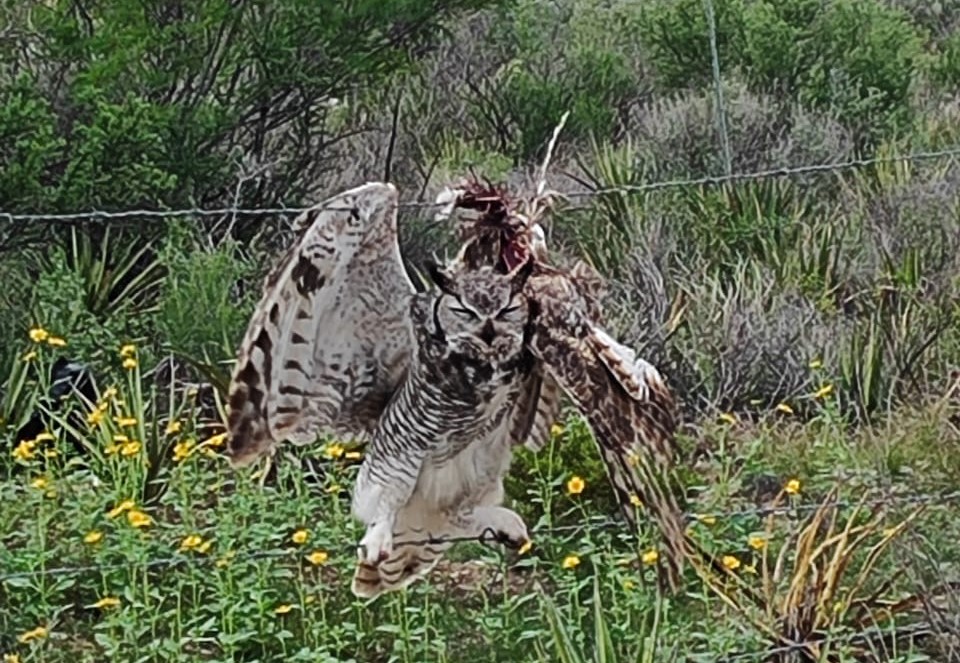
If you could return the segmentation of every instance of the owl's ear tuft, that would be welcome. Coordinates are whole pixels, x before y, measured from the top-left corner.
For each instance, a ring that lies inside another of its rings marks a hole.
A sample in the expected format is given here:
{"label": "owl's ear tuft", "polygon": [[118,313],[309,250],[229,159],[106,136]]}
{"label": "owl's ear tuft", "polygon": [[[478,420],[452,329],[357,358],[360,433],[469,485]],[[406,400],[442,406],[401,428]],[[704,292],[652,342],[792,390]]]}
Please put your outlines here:
{"label": "owl's ear tuft", "polygon": [[454,284],[453,279],[450,274],[433,259],[428,258],[424,262],[424,266],[431,281],[442,291],[448,294],[454,294]]}

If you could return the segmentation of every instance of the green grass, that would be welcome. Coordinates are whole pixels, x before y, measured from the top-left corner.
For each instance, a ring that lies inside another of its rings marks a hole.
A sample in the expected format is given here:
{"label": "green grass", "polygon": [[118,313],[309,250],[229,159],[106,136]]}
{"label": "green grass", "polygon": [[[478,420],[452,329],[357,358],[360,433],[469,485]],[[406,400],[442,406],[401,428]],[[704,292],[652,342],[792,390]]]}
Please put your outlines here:
{"label": "green grass", "polygon": [[[930,505],[902,532],[889,530],[910,514],[910,506],[894,504],[873,521],[849,507],[841,508],[834,523],[820,503],[836,485],[845,503],[952,487],[960,473],[960,456],[943,452],[943,440],[955,440],[945,404],[897,415],[871,429],[850,430],[835,414],[829,396],[806,425],[776,410],[752,422],[705,424],[684,439],[688,487],[700,518],[691,525],[698,537],[726,559],[744,585],[722,584],[724,599],[689,571],[684,595],[660,598],[655,588],[656,566],[638,561],[638,554],[651,550],[652,532],[645,527],[634,544],[621,524],[611,522],[610,492],[585,450],[592,444],[580,419],[570,419],[544,452],[523,462],[528,471],[511,477],[508,496],[534,530],[534,548],[524,555],[475,544],[460,544],[427,581],[371,602],[355,600],[349,592],[355,544],[363,532],[349,514],[349,493],[358,459],[320,441],[304,453],[320,462],[325,475],[310,479],[285,457],[279,461],[276,475],[261,488],[257,470],[233,471],[219,452],[222,436],[195,412],[189,393],[156,393],[132,363],[80,433],[88,451],[83,460],[68,452],[61,425],[0,463],[0,652],[21,661],[715,661],[724,653],[764,651],[793,619],[796,632],[886,632],[931,619],[917,610],[903,615],[871,609],[856,625],[852,609],[832,607],[866,598],[898,599],[920,590],[935,594],[938,560],[945,565],[960,558],[960,529],[947,506]],[[913,646],[899,641],[899,655],[877,638],[825,661],[860,661],[872,649],[883,661],[936,660],[935,638]],[[791,478],[800,482],[799,494],[782,495],[787,513],[765,518],[749,511],[775,497]],[[803,622],[805,598],[830,602],[831,612]],[[829,535],[843,530],[848,519],[865,533],[862,546]],[[889,539],[864,576],[864,586],[850,595],[871,548]],[[39,372],[53,350],[40,343],[26,370]],[[587,479],[584,491],[571,496],[566,484],[575,474]],[[843,565],[836,588],[817,584]],[[781,551],[785,557],[779,574],[773,570]]]}

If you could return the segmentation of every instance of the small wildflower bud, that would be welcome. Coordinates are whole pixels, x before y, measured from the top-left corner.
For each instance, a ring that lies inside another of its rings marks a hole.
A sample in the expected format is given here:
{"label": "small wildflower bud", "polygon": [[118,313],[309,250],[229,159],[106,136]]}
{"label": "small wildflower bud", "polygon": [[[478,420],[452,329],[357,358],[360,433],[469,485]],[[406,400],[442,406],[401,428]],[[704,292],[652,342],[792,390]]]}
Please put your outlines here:
{"label": "small wildflower bud", "polygon": [[126,357],[122,363],[122,367],[127,370],[131,370],[137,367],[137,360],[132,357]]}
{"label": "small wildflower bud", "polygon": [[786,403],[781,402],[776,406],[776,410],[786,414],[793,414],[794,412],[792,407]]}
{"label": "small wildflower bud", "polygon": [[563,569],[568,570],[576,568],[580,563],[580,558],[576,555],[569,555],[564,558],[561,565]]}
{"label": "small wildflower bud", "polygon": [[276,615],[282,615],[286,614],[290,612],[294,609],[294,606],[287,604],[283,604],[276,607],[274,611]]}
{"label": "small wildflower bud", "polygon": [[653,549],[644,552],[641,556],[641,560],[643,564],[647,565],[651,565],[656,564],[659,558],[659,554],[657,550]]}
{"label": "small wildflower bud", "polygon": [[45,638],[48,634],[48,630],[44,626],[39,626],[23,633],[18,636],[18,643],[25,644],[34,640]]}
{"label": "small wildflower bud", "polygon": [[767,545],[767,541],[765,537],[757,535],[750,535],[747,540],[748,545],[755,550],[761,550]]}
{"label": "small wildflower bud", "polygon": [[90,608],[107,609],[118,606],[120,603],[120,599],[115,597],[104,597],[99,600],[93,604],[89,606]]}
{"label": "small wildflower bud", "polygon": [[830,395],[834,389],[832,384],[825,384],[818,389],[813,395],[813,398],[818,399],[823,399]]}
{"label": "small wildflower bud", "polygon": [[725,413],[720,413],[719,418],[720,420],[728,424],[732,425],[737,423],[736,417],[731,413]]}
{"label": "small wildflower bud", "polygon": [[67,345],[66,340],[60,337],[51,336],[46,339],[48,345],[52,347],[63,347]]}
{"label": "small wildflower bud", "polygon": [[791,479],[785,484],[784,491],[788,494],[794,495],[799,493],[801,488],[801,482],[797,479]]}
{"label": "small wildflower bud", "polygon": [[178,433],[181,429],[181,422],[176,420],[169,421],[165,429],[165,435],[172,435]]}
{"label": "small wildflower bud", "polygon": [[518,554],[523,555],[527,553],[532,549],[533,545],[532,540],[528,540],[523,543],[518,550]]}
{"label": "small wildflower bud", "polygon": [[94,530],[87,533],[84,537],[83,542],[89,545],[93,545],[101,541],[103,537],[103,533],[96,530]]}

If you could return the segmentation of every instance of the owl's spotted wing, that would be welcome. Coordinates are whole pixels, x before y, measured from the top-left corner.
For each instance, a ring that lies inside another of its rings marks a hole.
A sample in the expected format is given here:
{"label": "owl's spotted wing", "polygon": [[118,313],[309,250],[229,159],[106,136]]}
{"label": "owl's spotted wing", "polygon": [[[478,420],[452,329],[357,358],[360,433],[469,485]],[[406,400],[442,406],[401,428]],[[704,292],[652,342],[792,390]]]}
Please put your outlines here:
{"label": "owl's spotted wing", "polygon": [[536,312],[530,344],[531,351],[542,362],[547,375],[555,379],[586,419],[593,432],[625,517],[635,527],[638,509],[647,510],[660,528],[667,550],[665,557],[668,583],[676,590],[683,562],[690,549],[678,492],[674,485],[670,469],[673,452],[675,424],[674,401],[660,374],[653,366],[635,356],[633,351],[612,338],[594,322],[590,314],[591,304],[569,276],[559,271],[546,268],[528,280],[525,292],[535,306]]}
{"label": "owl's spotted wing", "polygon": [[388,183],[369,183],[337,195],[304,212],[297,220],[304,233],[265,280],[263,293],[240,347],[229,390],[228,452],[234,465],[245,465],[270,450],[282,439],[303,443],[314,440],[318,433],[357,438],[368,436],[404,374],[413,342],[408,303],[415,290],[404,269],[397,239],[397,190]]}

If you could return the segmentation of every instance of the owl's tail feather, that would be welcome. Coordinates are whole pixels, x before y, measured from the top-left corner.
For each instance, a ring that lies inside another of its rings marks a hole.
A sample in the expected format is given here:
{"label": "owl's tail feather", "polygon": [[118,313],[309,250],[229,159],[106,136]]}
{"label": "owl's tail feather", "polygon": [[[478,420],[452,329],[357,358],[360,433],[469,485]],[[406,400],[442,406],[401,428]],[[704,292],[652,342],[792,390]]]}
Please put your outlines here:
{"label": "owl's tail feather", "polygon": [[353,595],[363,598],[374,598],[384,593],[402,589],[428,574],[437,564],[451,544],[447,543],[421,543],[410,536],[405,539],[401,537],[395,538],[394,551],[390,557],[375,566],[361,561],[357,562],[352,584]]}

